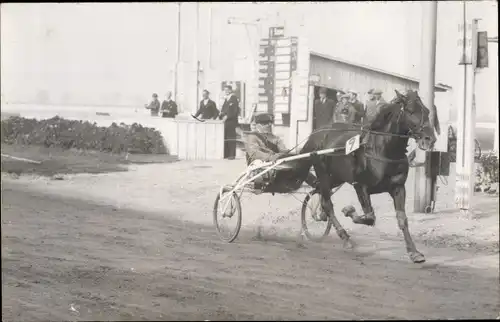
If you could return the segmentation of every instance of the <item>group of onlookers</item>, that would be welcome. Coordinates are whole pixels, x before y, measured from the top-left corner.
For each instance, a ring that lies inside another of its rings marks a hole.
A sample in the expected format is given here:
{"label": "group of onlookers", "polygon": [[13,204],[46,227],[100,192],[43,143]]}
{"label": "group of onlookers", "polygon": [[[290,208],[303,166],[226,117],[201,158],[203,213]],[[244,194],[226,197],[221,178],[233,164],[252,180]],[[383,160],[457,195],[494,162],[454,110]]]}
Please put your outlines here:
{"label": "group of onlookers", "polygon": [[[314,106],[314,127],[318,128],[329,125],[333,123],[341,123],[360,124],[368,121],[375,115],[379,106],[385,102],[382,96],[382,91],[375,89],[368,91],[368,99],[364,105],[358,98],[358,93],[352,90],[344,91],[337,91],[337,101],[327,97],[328,90],[322,87],[319,91],[319,99],[316,100]],[[228,159],[234,159],[236,155],[236,139],[237,141],[236,129],[239,125],[238,118],[240,111],[239,100],[233,92],[231,85],[227,85],[224,89],[225,93],[225,98],[221,110],[217,109],[216,103],[210,99],[210,94],[208,90],[203,91],[199,107],[194,117],[205,120],[214,119],[224,120],[224,157]],[[145,106],[151,112],[151,116],[158,116],[161,112],[161,117],[168,118],[175,118],[178,113],[178,108],[176,102],[172,100],[172,93],[168,92],[165,97],[164,101],[160,104],[157,93],[153,93],[153,98],[151,102]]]}
{"label": "group of onlookers", "polygon": [[160,104],[157,93],[153,93],[152,97],[152,101],[148,104],[146,104],[145,108],[150,110],[151,116],[158,116],[161,112],[161,116],[165,118],[174,118],[178,114],[178,110],[176,102],[172,100],[172,95],[171,91],[166,93],[164,101]]}
{"label": "group of onlookers", "polygon": [[[199,107],[194,117],[204,120],[214,119],[219,119],[224,121],[224,157],[228,159],[234,159],[236,155],[236,139],[237,141],[236,129],[238,126],[238,116],[240,112],[239,101],[235,94],[233,93],[232,86],[228,85],[224,87],[225,97],[224,102],[220,111],[218,110],[215,102],[211,100],[209,91],[205,89],[202,94],[202,99],[199,104]],[[178,113],[177,104],[173,101],[171,92],[168,92],[164,101],[160,104],[157,93],[152,94],[152,101],[144,107],[150,110],[151,116],[158,116],[160,112],[163,118],[175,118]]]}
{"label": "group of onlookers", "polygon": [[379,105],[386,102],[385,101],[382,96],[382,91],[377,89],[372,89],[368,91],[368,98],[365,104],[364,104],[359,100],[357,92],[352,90],[343,91],[337,91],[336,103],[334,99],[327,97],[328,90],[325,88],[320,88],[319,93],[319,99],[316,100],[314,106],[314,128],[320,128],[335,123],[341,123],[360,124],[370,119],[376,114],[376,111]]}

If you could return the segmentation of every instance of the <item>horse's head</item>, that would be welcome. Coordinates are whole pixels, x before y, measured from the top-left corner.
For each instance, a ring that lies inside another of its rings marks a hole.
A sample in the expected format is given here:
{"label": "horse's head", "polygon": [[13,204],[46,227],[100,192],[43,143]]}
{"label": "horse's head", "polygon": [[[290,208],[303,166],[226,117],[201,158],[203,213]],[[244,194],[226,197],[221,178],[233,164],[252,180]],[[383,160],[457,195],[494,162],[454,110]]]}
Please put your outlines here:
{"label": "horse's head", "polygon": [[431,112],[424,104],[416,91],[408,90],[406,94],[402,94],[396,90],[396,98],[391,102],[394,103],[400,104],[401,108],[400,124],[404,127],[408,135],[416,140],[419,148],[423,150],[430,150],[433,146],[437,139],[436,138],[434,130],[434,123],[436,119],[431,113],[437,113],[434,109]]}

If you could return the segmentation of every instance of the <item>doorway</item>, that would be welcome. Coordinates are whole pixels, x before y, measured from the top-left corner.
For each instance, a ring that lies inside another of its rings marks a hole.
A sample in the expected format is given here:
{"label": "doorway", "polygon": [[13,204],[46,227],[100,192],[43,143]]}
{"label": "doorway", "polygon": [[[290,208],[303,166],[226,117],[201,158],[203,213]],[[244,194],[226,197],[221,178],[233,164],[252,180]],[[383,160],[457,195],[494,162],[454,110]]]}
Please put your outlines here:
{"label": "doorway", "polygon": [[[337,90],[325,87],[327,90],[327,98],[332,99],[334,102],[336,106],[337,103]],[[315,110],[316,106],[315,102],[320,98],[319,93],[319,91],[322,86],[314,86],[314,92],[313,115],[315,114]],[[315,121],[313,118],[313,131],[317,129],[317,124],[316,126]]]}

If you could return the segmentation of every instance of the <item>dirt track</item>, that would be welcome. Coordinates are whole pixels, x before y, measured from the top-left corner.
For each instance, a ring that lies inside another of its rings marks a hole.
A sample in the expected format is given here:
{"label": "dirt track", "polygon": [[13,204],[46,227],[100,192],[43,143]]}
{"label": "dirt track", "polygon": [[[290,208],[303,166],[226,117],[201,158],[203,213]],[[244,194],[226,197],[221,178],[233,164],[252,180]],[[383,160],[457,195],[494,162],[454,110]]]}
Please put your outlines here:
{"label": "dirt track", "polygon": [[184,223],[152,214],[120,210],[73,199],[64,199],[26,190],[15,184],[3,183],[2,200],[2,317],[4,321],[47,320],[117,320],[148,319],[193,320],[316,319],[418,319],[441,318],[497,318],[500,309],[499,298],[498,267],[483,270],[434,264],[415,265],[408,262],[384,259],[372,252],[343,251],[336,243],[314,244],[298,247],[295,241],[283,239],[275,242],[253,241],[248,233],[243,232],[237,243],[228,245],[219,242],[211,227]]}

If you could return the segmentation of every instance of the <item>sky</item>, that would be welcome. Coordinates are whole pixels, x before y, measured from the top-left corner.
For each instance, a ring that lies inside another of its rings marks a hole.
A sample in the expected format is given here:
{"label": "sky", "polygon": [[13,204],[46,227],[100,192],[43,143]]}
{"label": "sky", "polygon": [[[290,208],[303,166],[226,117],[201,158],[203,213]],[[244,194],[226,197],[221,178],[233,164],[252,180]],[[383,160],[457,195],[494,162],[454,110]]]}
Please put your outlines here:
{"label": "sky", "polygon": [[[172,86],[172,72],[175,56],[177,25],[177,7],[175,3],[123,3],[19,4],[1,4],[1,85],[2,95],[11,99],[34,97],[38,91],[45,90],[57,100],[86,103],[92,102],[133,104],[147,100],[153,90],[162,93]],[[228,78],[233,77],[237,63],[257,51],[258,38],[265,36],[270,25],[284,23],[287,34],[306,33],[312,50],[354,62],[405,75],[419,78],[421,33],[421,4],[417,2],[350,2],[230,3],[199,3],[199,50],[203,64],[207,64],[210,38],[212,56],[210,65]],[[457,47],[458,33],[457,26],[461,18],[461,1],[440,2],[438,6],[438,18],[436,70],[436,80],[457,88],[459,51]],[[494,114],[494,109],[498,108],[498,44],[489,44],[490,67],[478,74],[476,82],[478,114]],[[196,24],[196,3],[182,3],[181,59],[187,63],[193,58]],[[467,8],[469,17],[481,18],[480,29],[488,31],[490,36],[497,36],[498,22],[497,1],[468,1]],[[260,18],[260,28],[254,25],[245,26],[226,23],[230,16],[246,22]],[[209,6],[212,11],[212,26],[208,25]]]}

